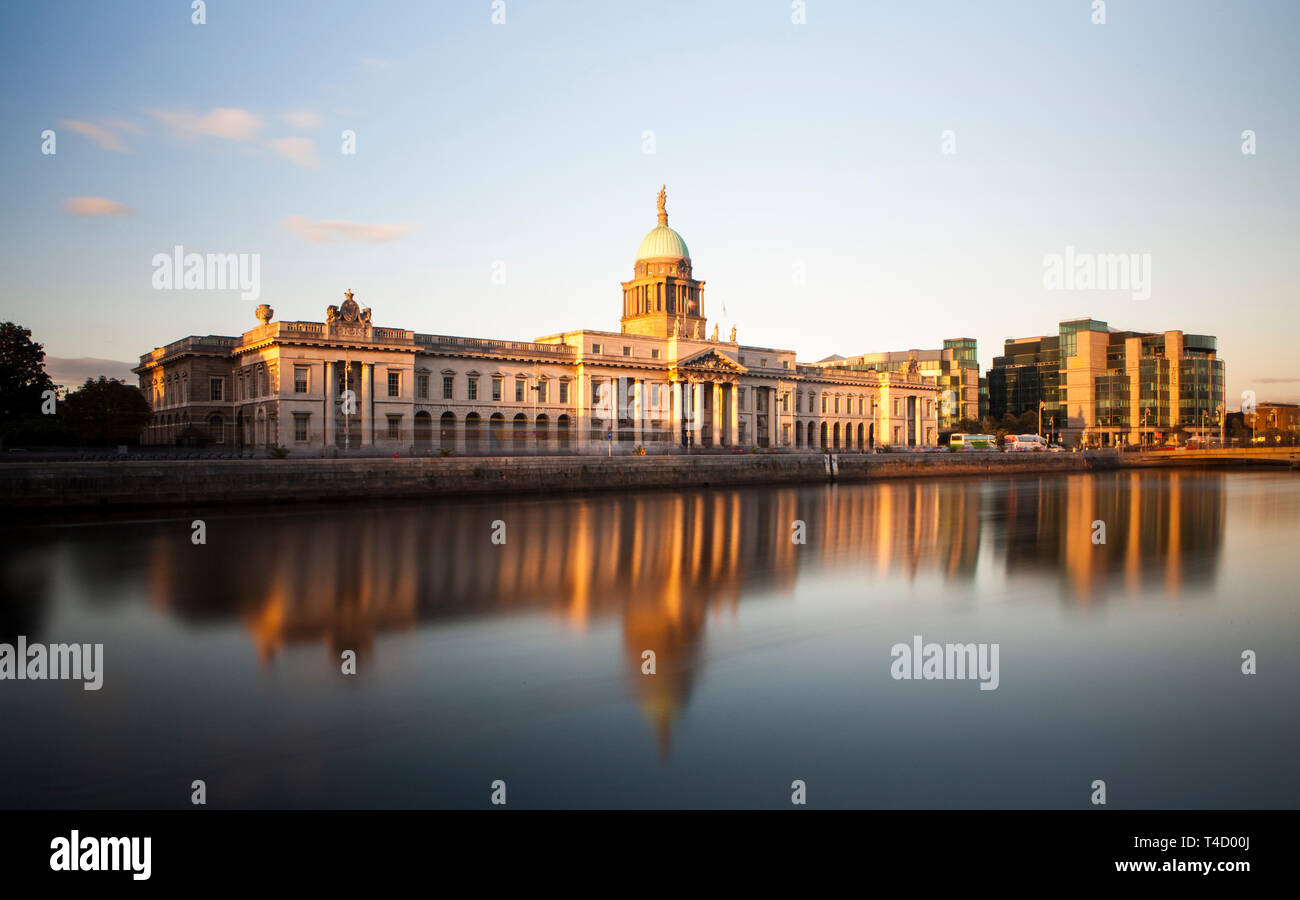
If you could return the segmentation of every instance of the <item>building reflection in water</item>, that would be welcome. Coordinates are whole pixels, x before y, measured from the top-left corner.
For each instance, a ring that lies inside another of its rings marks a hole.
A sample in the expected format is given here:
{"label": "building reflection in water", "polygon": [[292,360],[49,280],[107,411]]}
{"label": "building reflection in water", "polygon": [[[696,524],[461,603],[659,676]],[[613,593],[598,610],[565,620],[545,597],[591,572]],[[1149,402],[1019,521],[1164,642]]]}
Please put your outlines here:
{"label": "building reflection in water", "polygon": [[[1087,476],[973,480],[930,479],[805,488],[769,488],[565,497],[560,499],[391,505],[383,508],[335,507],[321,511],[209,521],[209,546],[197,554],[169,528],[155,537],[148,566],[154,601],[189,620],[240,620],[268,666],[290,642],[322,642],[335,666],[343,649],[372,654],[377,633],[437,623],[543,612],[577,629],[607,617],[621,622],[626,676],[666,753],[672,723],[688,702],[702,668],[702,648],[710,615],[737,613],[746,594],[792,592],[799,573],[853,566],[856,578],[934,576],[958,583],[973,581],[978,565],[1004,566],[1007,576],[1038,572],[1059,580],[1060,596],[1082,607],[1159,584],[1176,596],[1191,582],[1211,578],[1222,541],[1224,508],[1222,476],[1211,473],[1118,473]],[[642,652],[655,650],[657,675],[641,675]],[[792,522],[806,522],[806,545],[791,542]],[[491,543],[494,520],[506,522],[506,544]],[[1094,521],[1106,522],[1107,542],[1093,544]]]}

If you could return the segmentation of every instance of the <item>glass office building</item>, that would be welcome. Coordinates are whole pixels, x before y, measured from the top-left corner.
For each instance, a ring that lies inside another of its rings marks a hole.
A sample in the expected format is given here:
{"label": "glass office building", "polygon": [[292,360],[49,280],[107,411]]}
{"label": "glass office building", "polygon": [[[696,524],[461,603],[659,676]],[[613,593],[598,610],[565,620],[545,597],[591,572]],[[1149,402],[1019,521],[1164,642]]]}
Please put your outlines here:
{"label": "glass office building", "polygon": [[1151,332],[1113,330],[1104,322],[1088,318],[1061,322],[1056,335],[1009,339],[987,374],[990,413],[997,418],[1038,410],[1042,402],[1044,431],[1059,434],[1063,441],[1101,447],[1136,443],[1171,443],[1181,436],[1218,437],[1224,411],[1224,362],[1218,358],[1216,337],[1175,331]]}

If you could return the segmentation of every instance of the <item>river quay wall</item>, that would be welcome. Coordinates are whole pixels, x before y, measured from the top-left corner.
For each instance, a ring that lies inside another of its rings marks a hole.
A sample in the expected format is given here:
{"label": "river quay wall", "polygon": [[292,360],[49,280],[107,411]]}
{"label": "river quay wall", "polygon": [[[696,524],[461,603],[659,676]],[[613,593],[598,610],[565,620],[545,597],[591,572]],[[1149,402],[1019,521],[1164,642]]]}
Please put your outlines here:
{"label": "river quay wall", "polygon": [[0,504],[13,509],[66,509],[108,507],[261,504],[497,494],[543,494],[579,491],[714,487],[759,484],[809,484],[898,478],[1083,472],[1118,467],[1120,454],[1105,451],[1084,454],[930,453],[859,454],[752,454],[642,457],[498,457],[112,461],[11,462],[0,465]]}

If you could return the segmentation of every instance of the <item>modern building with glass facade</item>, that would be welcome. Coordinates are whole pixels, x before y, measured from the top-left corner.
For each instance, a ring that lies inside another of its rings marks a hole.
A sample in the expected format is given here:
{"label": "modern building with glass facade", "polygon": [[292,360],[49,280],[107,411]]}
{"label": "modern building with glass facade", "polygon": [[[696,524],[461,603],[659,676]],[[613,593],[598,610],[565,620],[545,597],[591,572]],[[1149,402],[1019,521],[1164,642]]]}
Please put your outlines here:
{"label": "modern building with glass facade", "polygon": [[1217,356],[1217,338],[1178,331],[1150,332],[1113,330],[1104,322],[1087,318],[1061,322],[1056,335],[1009,339],[987,374],[990,414],[997,418],[1042,410],[1044,432],[1058,434],[1064,443],[1107,446],[1169,442],[1180,428],[1193,435],[1217,438],[1224,413],[1224,362]]}
{"label": "modern building with glass facade", "polygon": [[830,371],[886,372],[904,374],[914,368],[925,380],[933,379],[939,388],[938,403],[938,426],[941,431],[951,431],[961,419],[978,419],[980,406],[978,353],[976,340],[971,338],[944,339],[941,349],[913,349],[898,351],[871,353],[850,357],[833,356],[812,364]]}

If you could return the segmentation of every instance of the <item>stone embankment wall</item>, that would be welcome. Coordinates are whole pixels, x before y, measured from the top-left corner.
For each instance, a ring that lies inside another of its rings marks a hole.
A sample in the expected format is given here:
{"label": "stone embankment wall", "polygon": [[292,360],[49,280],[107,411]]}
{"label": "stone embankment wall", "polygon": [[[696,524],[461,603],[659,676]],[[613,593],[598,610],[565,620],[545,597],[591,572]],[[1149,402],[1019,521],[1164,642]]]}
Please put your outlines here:
{"label": "stone embankment wall", "polygon": [[50,462],[16,462],[0,465],[0,503],[12,509],[247,504],[508,493],[549,493],[590,490],[712,487],[755,484],[858,482],[882,478],[944,476],[989,476],[1036,472],[1081,472],[1118,465],[1118,454],[960,453],[841,454],[831,459],[821,454],[738,454],[733,456],[482,458],[331,459]]}

